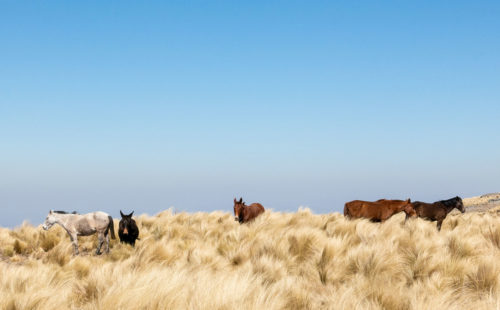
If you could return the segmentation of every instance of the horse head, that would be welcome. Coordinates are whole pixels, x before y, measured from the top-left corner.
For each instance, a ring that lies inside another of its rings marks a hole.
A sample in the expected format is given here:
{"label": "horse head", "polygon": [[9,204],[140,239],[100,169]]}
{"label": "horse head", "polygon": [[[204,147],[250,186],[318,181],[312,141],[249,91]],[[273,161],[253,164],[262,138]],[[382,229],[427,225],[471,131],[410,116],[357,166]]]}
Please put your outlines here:
{"label": "horse head", "polygon": [[456,208],[460,211],[462,212],[460,213],[465,213],[465,209],[462,199],[458,196],[457,196],[454,198],[455,202],[455,208]]}
{"label": "horse head", "polygon": [[239,221],[241,223],[243,220],[243,210],[245,207],[245,205],[241,197],[240,198],[239,202],[235,197],[234,202],[234,207],[235,221]]}
{"label": "horse head", "polygon": [[43,225],[42,226],[43,229],[46,230],[50,229],[57,221],[56,213],[52,210],[50,210],[49,213],[46,218]]}
{"label": "horse head", "polygon": [[406,216],[405,220],[409,218],[409,217],[413,218],[417,217],[417,214],[415,209],[414,208],[413,204],[412,204],[410,199],[408,199],[407,198],[406,203],[403,208],[403,210],[406,214]]}
{"label": "horse head", "polygon": [[120,222],[120,225],[119,230],[123,232],[123,234],[127,235],[129,232],[129,226],[130,228],[133,222],[132,216],[134,212],[134,211],[127,215],[123,214],[121,210],[120,209],[120,214],[122,218]]}

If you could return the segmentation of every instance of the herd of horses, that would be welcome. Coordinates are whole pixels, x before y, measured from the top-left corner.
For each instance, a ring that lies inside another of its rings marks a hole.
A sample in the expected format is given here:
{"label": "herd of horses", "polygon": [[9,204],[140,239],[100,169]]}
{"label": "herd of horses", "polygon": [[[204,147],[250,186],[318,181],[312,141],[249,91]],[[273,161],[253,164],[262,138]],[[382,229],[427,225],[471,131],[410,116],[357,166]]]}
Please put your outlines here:
{"label": "herd of horses", "polygon": [[[368,201],[356,200],[345,203],[344,210],[344,216],[348,219],[366,218],[374,222],[382,222],[403,211],[406,215],[405,221],[409,218],[420,217],[432,221],[437,221],[437,229],[440,230],[443,221],[449,213],[455,208],[464,213],[465,209],[461,198],[457,196],[447,200],[442,200],[432,203],[428,203],[417,201],[413,202],[409,199],[405,200],[392,200],[382,199],[372,202]],[[105,252],[109,254],[109,237],[115,239],[114,225],[113,218],[105,212],[98,211],[86,214],[71,213],[50,210],[42,227],[46,231],[55,224],[62,226],[68,234],[73,245],[75,255],[79,255],[77,236],[87,236],[97,233],[98,237],[97,255],[101,255],[101,246],[106,242]],[[266,211],[260,203],[253,203],[247,206],[241,197],[238,201],[235,197],[234,202],[234,219],[241,224],[250,222]],[[139,229],[132,216],[134,212],[126,215],[120,210],[121,219],[119,223],[118,234],[121,242],[134,246],[139,234]]]}
{"label": "herd of horses", "polygon": [[[356,200],[345,203],[344,210],[344,216],[349,219],[364,218],[368,219],[374,222],[382,222],[388,219],[395,214],[401,212],[405,212],[406,216],[405,221],[409,218],[420,217],[432,221],[437,221],[437,229],[440,230],[443,221],[449,212],[455,208],[464,214],[465,210],[462,199],[457,196],[447,200],[442,200],[432,203],[428,203],[417,201],[413,202],[409,199],[405,200],[392,200],[382,199],[372,202],[368,201]],[[246,206],[242,199],[238,200],[234,199],[234,208],[235,220],[241,223],[249,222],[264,212],[264,208],[259,202]]]}
{"label": "herd of horses", "polygon": [[344,209],[344,216],[347,218],[367,218],[375,222],[381,222],[386,220],[396,213],[405,212],[406,216],[405,221],[411,217],[418,217],[433,221],[437,221],[437,229],[440,230],[443,221],[450,212],[455,208],[464,214],[465,210],[462,199],[458,196],[447,200],[442,200],[432,203],[428,203],[417,201],[413,202],[409,199],[405,200],[390,200],[382,199],[372,202],[356,200],[346,203]]}

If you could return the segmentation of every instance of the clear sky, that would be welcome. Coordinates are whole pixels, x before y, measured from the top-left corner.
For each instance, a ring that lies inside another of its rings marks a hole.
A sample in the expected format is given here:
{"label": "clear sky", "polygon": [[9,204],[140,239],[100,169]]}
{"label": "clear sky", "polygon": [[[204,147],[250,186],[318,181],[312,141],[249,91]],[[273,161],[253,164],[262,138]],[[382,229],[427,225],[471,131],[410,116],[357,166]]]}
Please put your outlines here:
{"label": "clear sky", "polygon": [[466,197],[500,190],[500,1],[245,1],[160,1],[0,1],[0,226],[17,226],[25,219],[38,225],[50,209],[85,212],[101,210],[119,218],[119,211],[154,214],[170,207],[191,212],[219,210],[232,211],[232,198],[242,196],[246,202],[258,202],[277,211],[295,211],[300,206],[308,206],[316,213],[342,211],[345,200],[395,198],[434,201],[459,195]]}

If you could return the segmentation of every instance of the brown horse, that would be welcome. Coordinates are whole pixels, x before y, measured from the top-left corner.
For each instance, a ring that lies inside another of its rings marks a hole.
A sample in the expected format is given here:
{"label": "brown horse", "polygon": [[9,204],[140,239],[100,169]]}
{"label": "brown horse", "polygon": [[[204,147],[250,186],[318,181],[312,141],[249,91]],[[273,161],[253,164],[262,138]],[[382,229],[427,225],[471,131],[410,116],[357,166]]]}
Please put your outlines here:
{"label": "brown horse", "polygon": [[446,217],[449,212],[456,208],[464,214],[465,210],[462,199],[458,196],[447,200],[443,200],[432,203],[427,203],[416,201],[412,204],[419,217],[424,218],[431,221],[437,221],[437,227],[438,231],[440,231],[442,223]]}
{"label": "brown horse", "polygon": [[246,206],[241,197],[239,201],[237,201],[235,197],[234,202],[234,207],[235,221],[238,221],[240,224],[248,222],[252,220],[265,211],[264,207],[261,204],[257,203],[251,203],[253,204]]}
{"label": "brown horse", "polygon": [[395,214],[404,211],[406,214],[405,222],[410,217],[416,217],[416,213],[409,198],[405,201],[401,200],[391,200],[382,199],[372,202],[357,200],[346,203],[344,209],[344,216],[347,218],[366,218],[376,222],[381,222],[386,220]]}

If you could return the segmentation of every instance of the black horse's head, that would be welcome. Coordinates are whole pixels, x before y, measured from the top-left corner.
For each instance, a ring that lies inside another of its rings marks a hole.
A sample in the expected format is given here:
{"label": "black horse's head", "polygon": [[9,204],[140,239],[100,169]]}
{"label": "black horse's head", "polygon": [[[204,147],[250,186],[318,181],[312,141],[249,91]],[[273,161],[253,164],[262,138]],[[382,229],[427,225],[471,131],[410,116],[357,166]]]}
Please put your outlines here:
{"label": "black horse's head", "polygon": [[455,197],[447,200],[440,201],[445,205],[449,212],[454,208],[458,209],[460,212],[465,213],[465,208],[462,199],[458,196]]}
{"label": "black horse's head", "polygon": [[119,231],[121,231],[124,235],[128,235],[129,233],[130,228],[135,224],[135,222],[132,218],[134,211],[127,215],[123,214],[121,210],[120,209],[120,214],[122,218],[119,224]]}
{"label": "black horse's head", "polygon": [[465,208],[462,200],[459,196],[455,196],[457,197],[453,198],[455,202],[455,208],[456,208],[463,213],[465,213]]}

